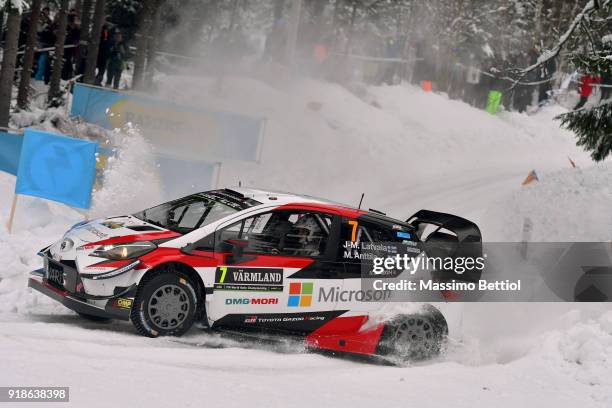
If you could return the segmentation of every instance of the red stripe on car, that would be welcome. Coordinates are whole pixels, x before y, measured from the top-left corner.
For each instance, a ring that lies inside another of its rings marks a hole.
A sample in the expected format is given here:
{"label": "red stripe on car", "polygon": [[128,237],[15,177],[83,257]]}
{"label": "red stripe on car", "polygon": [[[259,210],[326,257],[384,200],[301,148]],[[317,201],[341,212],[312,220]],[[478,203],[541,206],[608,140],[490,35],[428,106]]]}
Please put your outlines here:
{"label": "red stripe on car", "polygon": [[95,246],[106,245],[111,244],[132,242],[145,241],[149,241],[161,239],[176,238],[182,235],[181,234],[173,231],[158,231],[160,232],[155,232],[140,234],[129,235],[113,237],[103,240],[86,244],[81,247],[84,248]]}

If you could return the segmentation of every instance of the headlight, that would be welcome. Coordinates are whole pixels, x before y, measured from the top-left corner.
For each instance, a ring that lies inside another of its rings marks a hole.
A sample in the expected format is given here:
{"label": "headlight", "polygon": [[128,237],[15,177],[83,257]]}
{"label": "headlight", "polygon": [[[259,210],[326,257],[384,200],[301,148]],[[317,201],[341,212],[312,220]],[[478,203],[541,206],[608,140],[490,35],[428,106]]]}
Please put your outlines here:
{"label": "headlight", "polygon": [[140,242],[122,243],[103,245],[97,248],[91,255],[112,260],[121,260],[135,258],[143,255],[157,248],[157,246],[153,243],[147,241],[145,242]]}
{"label": "headlight", "polygon": [[59,248],[61,252],[66,252],[72,249],[74,245],[74,241],[72,239],[68,238],[64,238],[61,242],[60,244],[60,248]]}

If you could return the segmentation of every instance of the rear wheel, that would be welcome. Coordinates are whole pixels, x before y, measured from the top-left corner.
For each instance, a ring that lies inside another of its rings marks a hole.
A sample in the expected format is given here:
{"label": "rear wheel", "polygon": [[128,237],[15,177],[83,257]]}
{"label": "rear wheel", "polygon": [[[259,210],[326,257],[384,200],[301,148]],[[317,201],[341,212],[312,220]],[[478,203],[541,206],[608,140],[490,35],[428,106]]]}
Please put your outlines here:
{"label": "rear wheel", "polygon": [[182,273],[173,269],[163,269],[143,278],[139,286],[132,309],[130,318],[139,333],[148,337],[169,336],[180,336],[189,330],[194,322],[199,301],[195,285]]}
{"label": "rear wheel", "polygon": [[386,324],[379,345],[379,350],[380,354],[396,359],[407,362],[412,361],[420,361],[436,357],[441,353],[448,333],[448,327],[446,321],[441,313],[435,307],[428,305],[423,313],[418,313],[398,316]]}

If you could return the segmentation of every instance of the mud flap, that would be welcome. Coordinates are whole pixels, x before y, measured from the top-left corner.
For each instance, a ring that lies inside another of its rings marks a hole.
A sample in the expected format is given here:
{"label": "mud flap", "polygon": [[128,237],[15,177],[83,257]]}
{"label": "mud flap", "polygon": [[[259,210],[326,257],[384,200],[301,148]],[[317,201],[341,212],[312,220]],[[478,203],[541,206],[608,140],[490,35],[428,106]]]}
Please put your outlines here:
{"label": "mud flap", "polygon": [[[422,243],[422,248],[428,256],[433,257],[460,259],[458,258],[471,258],[476,259],[483,256],[482,245],[482,236],[480,230],[476,224],[466,219],[454,215],[426,210],[421,210],[406,220],[415,228],[418,236]],[[478,268],[467,266],[462,273],[458,273],[454,270],[438,270],[432,273],[432,277],[442,280],[452,279],[476,282],[481,278],[482,270]]]}

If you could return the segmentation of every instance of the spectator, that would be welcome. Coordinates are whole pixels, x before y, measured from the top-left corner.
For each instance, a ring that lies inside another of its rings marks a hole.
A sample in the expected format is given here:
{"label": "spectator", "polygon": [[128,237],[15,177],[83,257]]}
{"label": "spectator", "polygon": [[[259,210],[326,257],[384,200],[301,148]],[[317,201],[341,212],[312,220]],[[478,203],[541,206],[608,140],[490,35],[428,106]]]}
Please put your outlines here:
{"label": "spectator", "polygon": [[62,80],[68,80],[72,78],[74,73],[74,65],[77,54],[80,35],[80,28],[73,8],[67,18],[67,23],[65,45],[68,46],[64,51],[64,63],[62,71]]}
{"label": "spectator", "polygon": [[112,40],[110,36],[108,23],[105,23],[102,28],[100,41],[97,59],[97,72],[94,84],[98,86],[101,86],[106,70],[109,57]]}
{"label": "spectator", "polygon": [[612,93],[612,76],[611,72],[607,71],[602,74],[601,79],[601,99],[602,101],[610,98],[610,97]]}
{"label": "spectator", "polygon": [[287,28],[284,19],[280,19],[273,27],[266,40],[263,57],[265,61],[283,62],[285,56],[286,46]]}
{"label": "spectator", "polygon": [[106,68],[107,74],[106,87],[110,86],[112,84],[114,89],[118,89],[123,69],[125,68],[127,53],[123,40],[122,33],[118,30],[114,33],[111,47],[110,45],[109,56]]}
{"label": "spectator", "polygon": [[594,77],[590,75],[586,74],[582,76],[580,82],[580,99],[578,103],[574,108],[575,111],[583,107],[586,103],[593,90],[593,85],[601,82],[601,77]]}
{"label": "spectator", "polygon": [[539,94],[538,101],[539,105],[541,105],[550,98],[552,89],[552,81],[554,77],[556,70],[556,63],[554,58],[551,58],[545,63],[541,66],[540,71],[540,80],[545,82],[541,83],[539,87]]}
{"label": "spectator", "polygon": [[[39,47],[42,49],[46,49],[54,47],[56,38],[55,31],[55,25],[49,15],[49,8],[45,7],[41,12],[40,20],[40,30],[38,33]],[[48,49],[40,53],[38,60],[38,67],[35,79],[38,80],[44,80],[45,84],[48,84],[51,76],[51,70],[50,53]]]}
{"label": "spectator", "polygon": [[477,61],[474,54],[470,54],[470,59],[469,65],[466,72],[466,83],[465,102],[466,102],[475,107],[482,107],[481,90],[483,86],[482,82],[482,78],[480,66]]}

